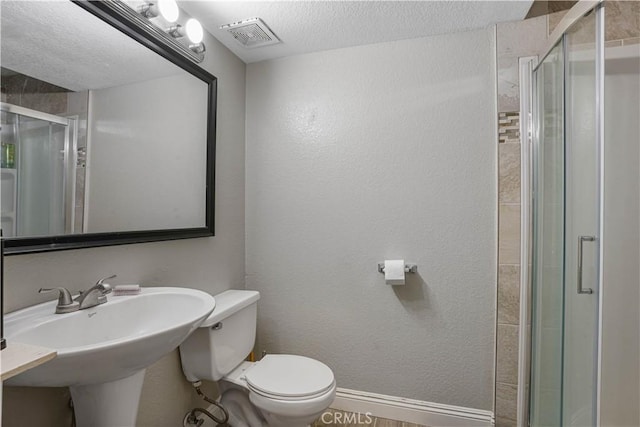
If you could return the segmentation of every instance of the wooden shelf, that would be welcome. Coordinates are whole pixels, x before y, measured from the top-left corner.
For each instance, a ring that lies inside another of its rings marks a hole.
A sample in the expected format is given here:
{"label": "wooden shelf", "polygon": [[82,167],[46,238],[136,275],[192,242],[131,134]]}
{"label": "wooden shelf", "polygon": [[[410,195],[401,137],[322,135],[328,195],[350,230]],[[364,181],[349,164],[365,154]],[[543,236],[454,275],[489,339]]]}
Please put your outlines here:
{"label": "wooden shelf", "polygon": [[57,351],[45,348],[16,342],[7,342],[7,347],[0,352],[0,368],[1,374],[0,379],[4,381],[23,372],[36,367],[56,357]]}

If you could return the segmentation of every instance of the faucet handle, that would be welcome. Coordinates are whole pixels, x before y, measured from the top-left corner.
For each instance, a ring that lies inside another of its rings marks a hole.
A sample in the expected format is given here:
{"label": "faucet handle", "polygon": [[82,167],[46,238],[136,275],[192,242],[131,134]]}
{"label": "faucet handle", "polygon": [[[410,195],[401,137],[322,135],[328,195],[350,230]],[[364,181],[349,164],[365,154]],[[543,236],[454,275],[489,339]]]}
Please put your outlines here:
{"label": "faucet handle", "polygon": [[41,293],[45,293],[50,292],[57,291],[59,292],[58,305],[70,305],[73,301],[70,292],[66,288],[60,287],[54,288],[40,288],[38,292]]}
{"label": "faucet handle", "polygon": [[102,283],[106,280],[112,279],[117,277],[118,276],[114,274],[114,275],[107,277],[101,279],[96,282],[97,285],[104,284]]}
{"label": "faucet handle", "polygon": [[103,282],[106,280],[112,279],[117,277],[118,276],[114,274],[114,275],[101,279],[96,282],[96,286],[100,286],[102,289],[103,294],[107,294],[111,292],[112,288],[110,284]]}
{"label": "faucet handle", "polygon": [[45,293],[55,291],[59,291],[58,303],[56,307],[56,313],[66,313],[78,310],[79,304],[73,300],[70,293],[66,288],[60,287],[56,287],[54,288],[40,288],[38,292],[41,293]]}

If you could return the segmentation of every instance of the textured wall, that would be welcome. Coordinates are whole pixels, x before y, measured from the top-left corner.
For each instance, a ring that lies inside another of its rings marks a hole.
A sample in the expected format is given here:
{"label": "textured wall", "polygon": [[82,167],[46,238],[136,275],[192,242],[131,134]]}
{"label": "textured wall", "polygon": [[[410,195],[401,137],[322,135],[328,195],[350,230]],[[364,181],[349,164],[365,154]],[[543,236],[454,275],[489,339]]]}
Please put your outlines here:
{"label": "textured wall", "polygon": [[[258,328],[260,350],[308,355],[324,361],[334,370],[340,387],[483,409],[492,409],[496,268],[496,180],[494,35],[492,29],[473,32],[328,51],[248,65],[247,78],[247,152],[246,171],[247,287],[261,291]],[[389,287],[375,268],[378,261],[398,258],[418,263],[418,274],[409,276],[405,287]]]}
{"label": "textured wall", "polygon": [[[205,225],[206,175],[207,86],[203,81],[185,72],[173,76],[91,91],[89,110],[93,118],[90,122],[90,138],[87,162],[88,203],[85,222],[88,232],[106,232],[125,230],[201,227]],[[114,193],[114,187],[122,190]]]}
{"label": "textured wall", "polygon": [[[147,286],[185,286],[204,290],[212,294],[219,293],[227,288],[244,288],[244,167],[245,65],[215,40],[206,35],[207,55],[203,66],[218,78],[218,108],[216,184],[216,237],[144,244],[107,247],[40,254],[11,256],[6,258],[4,307],[7,312],[51,299],[51,295],[39,295],[36,290],[43,286],[64,286],[74,290],[86,288],[99,278],[116,273],[123,282],[138,282]],[[182,376],[175,351],[147,370],[138,420],[139,427],[173,427],[180,425],[185,412],[193,406],[189,401],[194,394]],[[55,427],[70,426],[70,411],[68,407],[68,391],[64,389],[33,389],[4,387],[3,426],[25,425]]]}

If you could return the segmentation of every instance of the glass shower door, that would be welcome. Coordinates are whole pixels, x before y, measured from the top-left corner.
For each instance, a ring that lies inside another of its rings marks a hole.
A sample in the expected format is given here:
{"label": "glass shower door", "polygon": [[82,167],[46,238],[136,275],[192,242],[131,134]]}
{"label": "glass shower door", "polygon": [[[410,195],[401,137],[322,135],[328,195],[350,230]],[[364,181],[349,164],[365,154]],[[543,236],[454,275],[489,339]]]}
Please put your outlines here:
{"label": "glass shower door", "polygon": [[2,225],[6,237],[24,237],[58,235],[64,234],[70,230],[70,220],[69,207],[73,207],[74,159],[74,148],[71,137],[72,120],[1,102],[0,134],[3,146],[2,183],[2,199],[0,205],[2,216]]}
{"label": "glass shower door", "polygon": [[597,95],[596,44],[596,12],[592,11],[569,29],[565,35],[565,147],[566,157],[565,186],[566,190],[565,235],[565,289],[563,399],[563,426],[596,426],[597,345],[598,326],[599,206],[599,171]]}
{"label": "glass shower door", "polygon": [[600,118],[597,112],[596,12],[592,11],[571,26],[534,72],[534,189],[532,296],[532,356],[530,426],[596,426],[598,285],[599,245],[599,168],[598,135]]}
{"label": "glass shower door", "polygon": [[19,145],[18,182],[18,236],[36,236],[59,235],[65,233],[65,157],[68,126],[20,115],[17,130]]}
{"label": "glass shower door", "polygon": [[534,116],[537,123],[534,141],[534,192],[532,294],[532,361],[530,418],[532,426],[561,426],[562,386],[564,276],[564,147],[564,55],[562,43],[554,47],[537,69],[534,78]]}

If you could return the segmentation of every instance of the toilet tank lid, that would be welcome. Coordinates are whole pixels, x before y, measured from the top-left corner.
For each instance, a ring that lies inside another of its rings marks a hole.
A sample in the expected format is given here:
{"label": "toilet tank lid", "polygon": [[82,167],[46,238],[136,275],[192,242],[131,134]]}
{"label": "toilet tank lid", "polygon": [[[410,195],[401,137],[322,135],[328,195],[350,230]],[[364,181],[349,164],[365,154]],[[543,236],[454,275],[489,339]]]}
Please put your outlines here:
{"label": "toilet tank lid", "polygon": [[247,290],[229,290],[214,296],[215,302],[215,308],[211,314],[199,327],[210,327],[242,309],[256,302],[260,297],[259,292]]}

